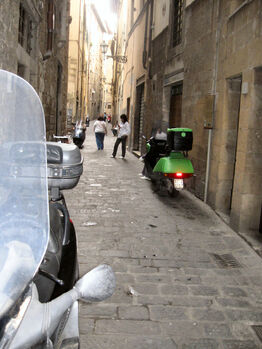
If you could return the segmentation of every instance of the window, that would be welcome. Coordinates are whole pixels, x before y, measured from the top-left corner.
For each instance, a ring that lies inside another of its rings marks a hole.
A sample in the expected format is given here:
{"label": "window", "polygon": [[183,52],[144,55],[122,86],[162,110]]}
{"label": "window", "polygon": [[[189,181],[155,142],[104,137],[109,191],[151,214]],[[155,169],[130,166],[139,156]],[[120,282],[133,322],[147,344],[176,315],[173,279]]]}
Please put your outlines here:
{"label": "window", "polygon": [[47,52],[51,52],[53,47],[53,34],[55,26],[55,9],[54,2],[53,0],[49,0],[48,2],[47,15]]}
{"label": "window", "polygon": [[25,11],[22,5],[20,3],[19,16],[19,27],[18,38],[18,42],[19,42],[21,46],[23,46],[24,40],[25,23]]}
{"label": "window", "polygon": [[22,64],[18,63],[17,70],[17,75],[23,78],[25,78],[25,73],[26,67]]}
{"label": "window", "polygon": [[29,16],[22,4],[20,2],[19,17],[19,22],[18,37],[18,41],[21,46],[25,49],[28,54],[30,54],[32,49],[32,36],[33,38],[32,31],[32,21],[31,21]]}
{"label": "window", "polygon": [[172,43],[173,47],[174,47],[180,44],[182,40],[182,24],[183,4],[183,0],[173,0],[173,28]]}

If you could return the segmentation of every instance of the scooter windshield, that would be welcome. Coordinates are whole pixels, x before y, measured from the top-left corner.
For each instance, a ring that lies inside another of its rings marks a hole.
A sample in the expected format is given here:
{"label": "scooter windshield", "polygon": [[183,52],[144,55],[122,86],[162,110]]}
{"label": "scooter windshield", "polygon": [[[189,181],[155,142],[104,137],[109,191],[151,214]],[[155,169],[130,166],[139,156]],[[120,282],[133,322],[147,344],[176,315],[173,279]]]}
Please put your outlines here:
{"label": "scooter windshield", "polygon": [[48,241],[49,231],[48,196],[46,161],[45,128],[44,115],[41,102],[34,89],[23,79],[9,72],[0,70],[0,319],[10,309],[21,295],[34,276],[44,255]]}

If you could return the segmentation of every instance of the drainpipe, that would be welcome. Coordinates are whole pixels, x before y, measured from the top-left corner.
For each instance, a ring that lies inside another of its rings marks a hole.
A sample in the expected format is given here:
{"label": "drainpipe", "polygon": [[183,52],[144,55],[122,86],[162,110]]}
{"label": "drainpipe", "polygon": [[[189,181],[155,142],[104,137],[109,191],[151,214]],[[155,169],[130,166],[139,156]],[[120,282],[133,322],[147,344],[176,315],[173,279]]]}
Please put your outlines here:
{"label": "drainpipe", "polygon": [[144,46],[142,60],[144,70],[145,69],[147,69],[147,64],[146,66],[147,60],[147,37],[148,25],[149,9],[149,0],[147,4],[146,15],[145,25],[144,36]]}
{"label": "drainpipe", "polygon": [[152,50],[152,32],[154,27],[153,24],[154,5],[154,0],[151,0],[151,6],[150,19],[150,23],[149,40],[149,50],[148,54],[149,66],[149,79],[152,79],[152,60],[151,56]]}
{"label": "drainpipe", "polygon": [[211,151],[212,140],[213,134],[213,129],[215,117],[216,107],[217,96],[216,95],[217,80],[218,68],[219,44],[221,31],[220,10],[220,0],[218,0],[217,3],[217,9],[216,13],[218,21],[218,24],[216,32],[216,46],[215,57],[213,74],[212,85],[212,95],[214,96],[212,110],[212,118],[211,125],[205,125],[204,127],[208,129],[208,139],[207,160],[206,174],[205,181],[204,201],[206,204],[207,200],[208,190],[210,173]]}

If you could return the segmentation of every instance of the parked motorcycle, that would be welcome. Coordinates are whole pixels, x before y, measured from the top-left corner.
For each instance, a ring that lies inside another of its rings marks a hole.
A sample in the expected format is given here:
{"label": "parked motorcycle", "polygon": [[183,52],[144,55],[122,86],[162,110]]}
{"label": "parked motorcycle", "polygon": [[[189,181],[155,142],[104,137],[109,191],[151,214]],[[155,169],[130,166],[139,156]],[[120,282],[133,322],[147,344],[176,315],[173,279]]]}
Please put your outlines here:
{"label": "parked motorcycle", "polygon": [[83,123],[82,121],[78,121],[75,125],[73,132],[73,140],[74,144],[78,146],[81,149],[85,140],[86,132],[86,128]]}
{"label": "parked motorcycle", "polygon": [[82,158],[78,148],[71,144],[45,143],[45,129],[43,109],[39,98],[34,90],[26,81],[14,74],[0,70],[0,115],[1,119],[0,136],[0,280],[0,349],[30,349],[49,348],[58,349],[79,348],[78,311],[78,300],[89,302],[100,301],[112,295],[115,287],[115,276],[110,266],[101,265],[91,271],[78,280],[78,269],[75,231],[61,190],[73,188],[78,182],[82,171]]}
{"label": "parked motorcycle", "polygon": [[192,149],[193,139],[193,134],[191,129],[185,128],[172,128],[167,130],[167,139],[157,139],[157,136],[150,138],[147,142],[147,153],[143,156],[144,164],[143,175],[147,178],[151,179],[153,183],[157,185],[158,190],[165,188],[170,196],[176,196],[180,190],[184,188],[185,179],[192,177],[194,173],[193,165],[188,158],[188,151]]}

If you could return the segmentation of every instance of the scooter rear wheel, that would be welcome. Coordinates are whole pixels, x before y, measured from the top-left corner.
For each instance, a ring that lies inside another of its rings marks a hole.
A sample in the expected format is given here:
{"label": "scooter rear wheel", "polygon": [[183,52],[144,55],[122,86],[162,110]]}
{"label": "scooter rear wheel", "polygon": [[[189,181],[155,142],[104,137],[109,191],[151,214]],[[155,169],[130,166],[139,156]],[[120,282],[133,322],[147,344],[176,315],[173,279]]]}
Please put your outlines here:
{"label": "scooter rear wheel", "polygon": [[167,191],[169,196],[172,197],[176,197],[178,194],[179,193],[174,187],[173,181],[169,179],[166,185],[167,187]]}

